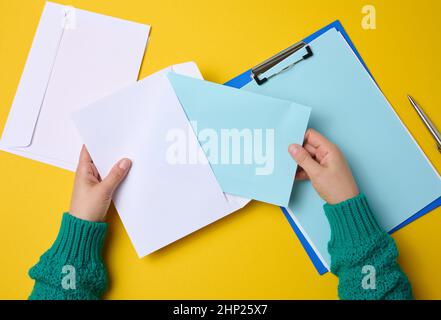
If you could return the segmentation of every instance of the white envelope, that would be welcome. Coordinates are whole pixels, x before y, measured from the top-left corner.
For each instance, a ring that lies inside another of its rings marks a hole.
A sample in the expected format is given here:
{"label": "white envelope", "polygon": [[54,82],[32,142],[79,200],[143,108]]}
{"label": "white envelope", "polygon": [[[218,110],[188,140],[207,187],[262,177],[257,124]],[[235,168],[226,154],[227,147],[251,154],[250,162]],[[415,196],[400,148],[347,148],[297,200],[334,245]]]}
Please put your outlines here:
{"label": "white envelope", "polygon": [[[167,68],[98,101],[73,114],[74,121],[101,175],[105,176],[119,159],[126,157],[134,161],[130,172],[117,191],[114,197],[115,206],[138,254],[141,257],[161,248],[243,207],[249,200],[223,193],[173,89],[167,77],[167,73],[172,72],[202,78],[195,63],[186,63]],[[186,134],[187,150],[196,150],[203,160],[192,164],[173,164],[166,160],[172,142],[167,138],[172,129]]]}
{"label": "white envelope", "polygon": [[0,144],[0,149],[15,154],[70,170],[75,169],[82,142],[72,123],[70,115],[74,110],[125,86],[136,82],[149,34],[150,26],[47,2],[43,11],[5,127]]}

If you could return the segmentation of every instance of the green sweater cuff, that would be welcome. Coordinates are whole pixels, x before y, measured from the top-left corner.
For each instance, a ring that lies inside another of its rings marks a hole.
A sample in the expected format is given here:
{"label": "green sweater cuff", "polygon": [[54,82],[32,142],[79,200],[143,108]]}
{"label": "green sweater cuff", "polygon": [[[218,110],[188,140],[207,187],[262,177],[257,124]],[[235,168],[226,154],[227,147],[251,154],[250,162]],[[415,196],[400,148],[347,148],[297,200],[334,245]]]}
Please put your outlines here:
{"label": "green sweater cuff", "polygon": [[72,216],[66,212],[63,215],[60,230],[56,240],[52,246],[45,255],[56,259],[63,262],[76,261],[80,263],[84,262],[87,263],[98,263],[102,262],[101,252],[103,245],[107,229],[107,224],[102,222],[89,222]]}
{"label": "green sweater cuff", "polygon": [[329,222],[331,229],[331,240],[329,245],[334,247],[341,246],[357,246],[363,244],[368,239],[374,236],[384,233],[375,218],[370,208],[365,195],[364,194],[360,194],[355,197],[335,205],[325,204],[324,206],[324,210]]}

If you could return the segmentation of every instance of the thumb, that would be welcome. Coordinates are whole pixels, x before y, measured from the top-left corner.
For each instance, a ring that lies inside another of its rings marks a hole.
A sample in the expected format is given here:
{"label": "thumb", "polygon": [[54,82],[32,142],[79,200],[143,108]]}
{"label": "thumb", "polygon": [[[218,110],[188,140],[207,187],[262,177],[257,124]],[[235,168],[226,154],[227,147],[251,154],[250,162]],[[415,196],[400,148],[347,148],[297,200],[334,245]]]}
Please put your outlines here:
{"label": "thumb", "polygon": [[130,168],[132,163],[130,159],[124,158],[116,163],[111,170],[107,176],[103,179],[101,184],[109,195],[113,195],[113,193],[126,176]]}
{"label": "thumb", "polygon": [[290,145],[288,150],[292,157],[296,162],[307,174],[311,179],[320,169],[320,164],[315,161],[308,152],[309,151],[305,150],[302,146],[295,144],[291,144],[293,145]]}

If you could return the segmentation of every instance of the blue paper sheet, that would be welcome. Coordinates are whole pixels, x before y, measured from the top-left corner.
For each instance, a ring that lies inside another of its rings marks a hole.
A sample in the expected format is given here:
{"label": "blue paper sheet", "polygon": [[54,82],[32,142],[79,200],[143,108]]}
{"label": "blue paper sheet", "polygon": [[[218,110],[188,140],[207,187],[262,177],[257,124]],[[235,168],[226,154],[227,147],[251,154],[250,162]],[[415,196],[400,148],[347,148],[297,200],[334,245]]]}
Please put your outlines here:
{"label": "blue paper sheet", "polygon": [[285,100],[244,91],[198,79],[185,76],[170,72],[169,79],[209,161],[215,175],[223,191],[232,194],[287,207],[292,192],[293,180],[297,166],[291,158],[287,150],[290,143],[302,144],[310,113],[310,108]]}
{"label": "blue paper sheet", "polygon": [[[409,134],[371,77],[340,33],[334,29],[330,29],[310,43],[315,56],[260,86],[250,81],[243,89],[310,105],[313,110],[309,127],[315,128],[340,146],[349,161],[361,190],[366,194],[380,224],[388,231],[394,229],[429,204],[437,200],[441,195],[441,179]],[[330,238],[330,230],[322,209],[323,202],[308,182],[295,184],[289,207],[289,215],[298,225],[325,266],[329,267],[330,257],[327,251],[327,243]],[[282,68],[299,57],[289,57],[276,68]]]}

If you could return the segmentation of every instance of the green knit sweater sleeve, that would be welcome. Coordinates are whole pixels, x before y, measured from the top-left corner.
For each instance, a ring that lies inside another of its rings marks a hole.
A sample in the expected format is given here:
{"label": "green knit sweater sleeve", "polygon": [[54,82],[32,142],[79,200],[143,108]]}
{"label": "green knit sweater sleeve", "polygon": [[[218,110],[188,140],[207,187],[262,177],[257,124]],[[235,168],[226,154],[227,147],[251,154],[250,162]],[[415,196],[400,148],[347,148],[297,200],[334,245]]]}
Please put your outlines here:
{"label": "green knit sweater sleeve", "polygon": [[331,272],[338,276],[339,280],[338,294],[341,299],[400,299],[412,299],[412,289],[408,279],[397,263],[398,251],[394,241],[388,234],[381,229],[372,212],[364,195],[360,195],[336,205],[325,204],[324,209],[331,228],[331,239],[328,245],[328,249],[331,256]]}
{"label": "green knit sweater sleeve", "polygon": [[107,223],[92,222],[81,220],[72,216],[64,212],[58,237],[50,249],[41,256],[39,262],[29,270],[29,274],[31,278],[35,280],[34,287],[29,299],[36,300],[45,300],[49,299],[60,300],[80,300],[99,299],[107,287],[108,281],[107,273],[102,260],[101,252],[107,228]]}

